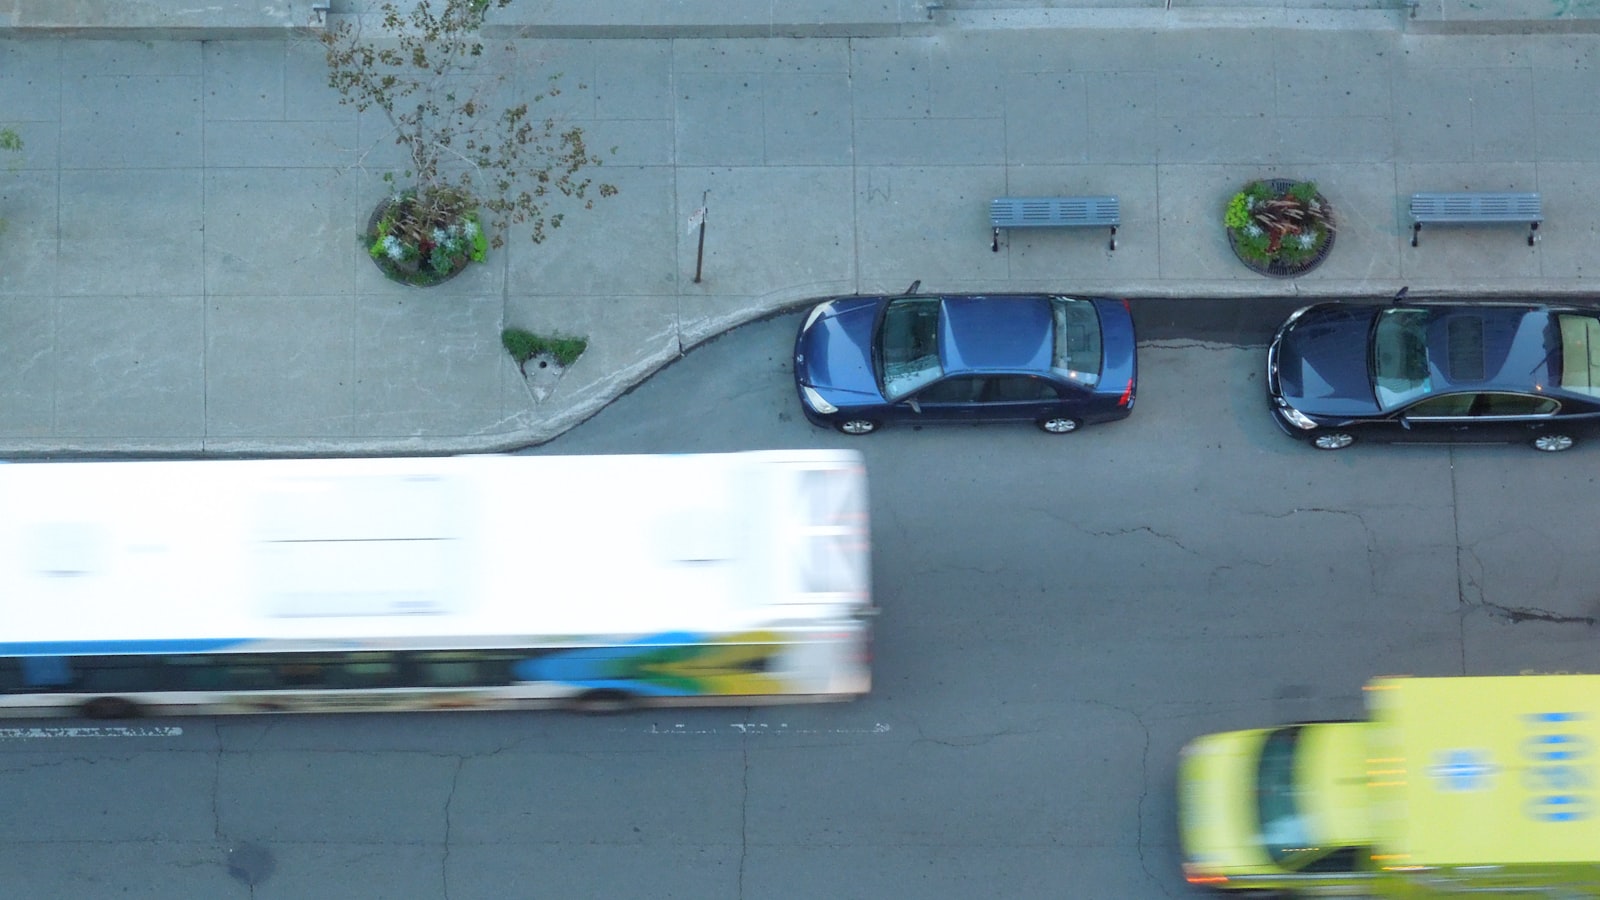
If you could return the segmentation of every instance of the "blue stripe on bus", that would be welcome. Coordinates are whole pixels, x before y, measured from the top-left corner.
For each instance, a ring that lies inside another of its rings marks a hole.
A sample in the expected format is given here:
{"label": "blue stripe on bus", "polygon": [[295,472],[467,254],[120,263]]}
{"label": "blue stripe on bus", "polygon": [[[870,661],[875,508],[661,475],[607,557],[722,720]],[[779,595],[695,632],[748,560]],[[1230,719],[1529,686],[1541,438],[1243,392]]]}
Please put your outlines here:
{"label": "blue stripe on bus", "polygon": [[663,697],[677,697],[696,696],[692,692],[681,689],[672,688],[642,680],[626,679],[569,680],[554,679],[561,683],[587,690],[616,690],[642,696]]}
{"label": "blue stripe on bus", "polygon": [[705,636],[680,631],[649,635],[620,645],[576,648],[518,661],[511,667],[518,680],[559,682],[589,690],[616,689],[649,696],[689,696],[696,692],[684,688],[671,686],[645,678],[619,678],[619,666],[625,670],[629,663],[650,652],[654,647],[704,644]]}
{"label": "blue stripe on bus", "polygon": [[248,639],[236,638],[216,639],[134,640],[66,641],[38,642],[0,642],[0,656],[17,657],[201,653],[248,643]]}
{"label": "blue stripe on bus", "polygon": [[701,644],[706,642],[706,635],[683,631],[677,631],[651,635],[631,641],[621,646],[652,646]]}

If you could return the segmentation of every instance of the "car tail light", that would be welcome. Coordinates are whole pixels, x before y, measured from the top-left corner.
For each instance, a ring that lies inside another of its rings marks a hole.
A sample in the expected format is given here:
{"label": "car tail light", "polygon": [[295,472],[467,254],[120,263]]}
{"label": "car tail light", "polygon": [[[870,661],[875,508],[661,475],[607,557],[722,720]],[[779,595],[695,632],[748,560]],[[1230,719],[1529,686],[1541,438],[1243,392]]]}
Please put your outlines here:
{"label": "car tail light", "polygon": [[1135,382],[1134,378],[1130,377],[1124,391],[1119,398],[1118,405],[1122,407],[1131,407],[1134,397],[1134,390]]}

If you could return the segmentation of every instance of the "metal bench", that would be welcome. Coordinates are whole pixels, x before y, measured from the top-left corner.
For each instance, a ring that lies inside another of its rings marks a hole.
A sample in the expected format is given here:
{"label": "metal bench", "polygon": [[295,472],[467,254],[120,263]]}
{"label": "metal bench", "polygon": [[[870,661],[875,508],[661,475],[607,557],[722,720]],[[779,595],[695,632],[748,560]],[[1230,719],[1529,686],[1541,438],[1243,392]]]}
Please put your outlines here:
{"label": "metal bench", "polygon": [[1108,227],[1110,231],[1109,249],[1115,251],[1117,227],[1120,223],[1120,204],[1116,196],[1070,196],[1066,197],[1010,197],[996,198],[991,201],[992,251],[998,252],[1001,229],[1025,228]]}
{"label": "metal bench", "polygon": [[1542,201],[1539,193],[1485,192],[1422,192],[1411,194],[1410,212],[1414,221],[1411,245],[1416,247],[1423,223],[1472,225],[1477,224],[1529,224],[1528,245],[1534,246],[1542,218]]}

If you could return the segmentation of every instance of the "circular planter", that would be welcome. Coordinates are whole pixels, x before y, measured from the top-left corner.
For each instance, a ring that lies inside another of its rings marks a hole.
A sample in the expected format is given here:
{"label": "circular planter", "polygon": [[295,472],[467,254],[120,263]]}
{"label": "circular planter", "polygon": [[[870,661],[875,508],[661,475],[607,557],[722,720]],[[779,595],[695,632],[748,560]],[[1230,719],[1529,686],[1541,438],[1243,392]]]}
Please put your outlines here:
{"label": "circular planter", "polygon": [[[390,280],[411,286],[426,287],[441,284],[454,278],[467,268],[472,258],[466,253],[456,254],[451,258],[453,264],[450,270],[442,273],[434,269],[425,258],[397,261],[383,255],[373,256],[368,252],[374,263]],[[378,225],[396,202],[397,198],[389,197],[380,202],[370,216],[364,236],[363,246],[369,249],[378,237]]]}
{"label": "circular planter", "polygon": [[[1249,256],[1243,251],[1233,228],[1224,227],[1230,247],[1238,259],[1249,269],[1259,274],[1275,278],[1294,278],[1313,270],[1323,262],[1331,251],[1336,239],[1335,222],[1330,209],[1326,214],[1329,225],[1322,244],[1313,255],[1289,260],[1274,256],[1265,260]],[[1287,196],[1289,189],[1300,182],[1289,179],[1269,179],[1262,182],[1278,197]],[[1328,204],[1319,191],[1315,196],[1315,202],[1327,210]]]}

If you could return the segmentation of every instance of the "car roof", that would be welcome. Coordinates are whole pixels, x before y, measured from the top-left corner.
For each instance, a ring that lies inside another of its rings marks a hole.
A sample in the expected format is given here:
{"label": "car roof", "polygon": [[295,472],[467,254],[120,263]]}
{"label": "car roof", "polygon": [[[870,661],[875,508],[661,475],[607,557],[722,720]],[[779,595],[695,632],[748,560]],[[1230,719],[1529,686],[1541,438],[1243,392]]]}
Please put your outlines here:
{"label": "car roof", "polygon": [[1049,372],[1054,346],[1053,314],[1049,298],[1042,296],[991,296],[954,295],[943,297],[940,342],[941,361],[947,373],[1012,371]]}
{"label": "car roof", "polygon": [[1500,389],[1526,391],[1536,386],[1549,386],[1551,357],[1546,348],[1546,331],[1552,311],[1544,306],[1479,305],[1427,305],[1415,307],[1428,313],[1425,336],[1430,364],[1437,380],[1435,391]]}

